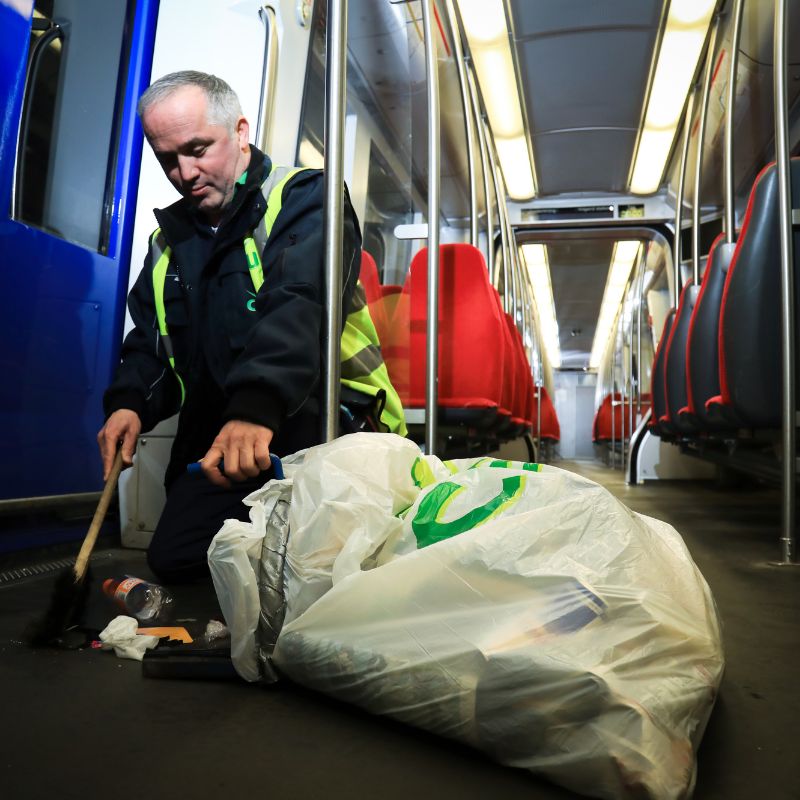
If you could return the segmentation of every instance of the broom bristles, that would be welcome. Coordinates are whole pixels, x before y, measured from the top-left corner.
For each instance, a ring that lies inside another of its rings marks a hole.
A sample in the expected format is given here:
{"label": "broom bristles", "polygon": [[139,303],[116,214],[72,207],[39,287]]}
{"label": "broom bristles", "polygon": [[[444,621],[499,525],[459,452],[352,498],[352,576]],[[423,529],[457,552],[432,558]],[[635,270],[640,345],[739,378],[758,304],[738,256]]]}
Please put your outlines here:
{"label": "broom bristles", "polygon": [[41,618],[32,622],[25,631],[25,638],[32,647],[41,647],[58,645],[64,632],[70,627],[78,623],[84,611],[92,578],[88,567],[81,579],[77,579],[74,568],[70,567],[61,571],[55,582],[47,611]]}

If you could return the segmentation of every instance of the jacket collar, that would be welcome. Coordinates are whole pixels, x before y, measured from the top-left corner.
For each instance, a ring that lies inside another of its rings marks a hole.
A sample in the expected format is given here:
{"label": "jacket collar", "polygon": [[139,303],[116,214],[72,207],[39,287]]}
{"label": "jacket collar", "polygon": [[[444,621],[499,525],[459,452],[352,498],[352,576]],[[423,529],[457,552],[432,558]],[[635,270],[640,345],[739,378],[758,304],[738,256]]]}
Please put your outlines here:
{"label": "jacket collar", "polygon": [[215,235],[211,227],[202,215],[184,197],[164,209],[154,209],[154,214],[168,243],[174,247],[198,235],[208,238],[215,238],[214,250],[233,240],[239,239],[255,226],[265,210],[260,192],[261,185],[272,170],[271,159],[254,146],[250,144],[251,154],[245,182],[235,186],[233,198],[222,219]]}

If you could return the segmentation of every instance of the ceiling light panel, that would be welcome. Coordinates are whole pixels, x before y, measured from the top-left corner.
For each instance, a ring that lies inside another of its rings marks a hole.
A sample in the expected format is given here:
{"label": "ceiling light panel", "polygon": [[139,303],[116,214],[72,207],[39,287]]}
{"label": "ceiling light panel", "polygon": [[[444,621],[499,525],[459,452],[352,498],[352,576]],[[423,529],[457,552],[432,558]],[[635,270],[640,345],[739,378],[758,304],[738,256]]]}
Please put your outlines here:
{"label": "ceiling light panel", "polygon": [[666,164],[675,137],[692,79],[695,73],[712,18],[716,0],[671,0],[669,11],[655,69],[646,112],[631,174],[630,191],[637,194],[652,194],[659,189]]}
{"label": "ceiling light panel", "polygon": [[521,248],[525,264],[529,274],[538,313],[539,325],[544,347],[552,368],[558,368],[561,363],[561,358],[559,338],[559,331],[555,312],[547,249],[544,244],[526,244]]}
{"label": "ceiling light panel", "polygon": [[476,74],[485,106],[507,190],[511,198],[518,200],[530,199],[535,193],[534,171],[528,149],[518,87],[504,9],[503,0],[457,0]]}

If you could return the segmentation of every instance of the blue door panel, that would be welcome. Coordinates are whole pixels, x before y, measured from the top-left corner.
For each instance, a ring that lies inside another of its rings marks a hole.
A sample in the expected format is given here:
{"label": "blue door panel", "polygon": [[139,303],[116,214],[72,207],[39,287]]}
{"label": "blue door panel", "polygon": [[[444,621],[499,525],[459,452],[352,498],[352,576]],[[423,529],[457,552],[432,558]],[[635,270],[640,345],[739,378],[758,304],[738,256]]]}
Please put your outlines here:
{"label": "blue door panel", "polygon": [[121,310],[116,300],[120,271],[118,262],[15,222],[6,221],[0,228],[3,255],[0,279],[0,442],[0,498],[37,496],[87,491],[97,486],[100,478],[95,435],[102,423],[101,399],[118,350]]}

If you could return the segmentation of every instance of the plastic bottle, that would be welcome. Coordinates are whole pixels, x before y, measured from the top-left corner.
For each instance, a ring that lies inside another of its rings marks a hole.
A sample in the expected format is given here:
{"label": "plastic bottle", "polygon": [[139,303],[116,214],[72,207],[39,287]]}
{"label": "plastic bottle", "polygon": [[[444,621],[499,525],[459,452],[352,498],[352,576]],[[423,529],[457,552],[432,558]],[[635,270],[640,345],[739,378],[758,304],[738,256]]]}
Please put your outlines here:
{"label": "plastic bottle", "polygon": [[129,615],[136,617],[139,621],[150,623],[166,621],[170,614],[173,599],[170,593],[162,586],[131,576],[127,576],[121,580],[109,578],[103,584],[103,591],[108,596]]}

